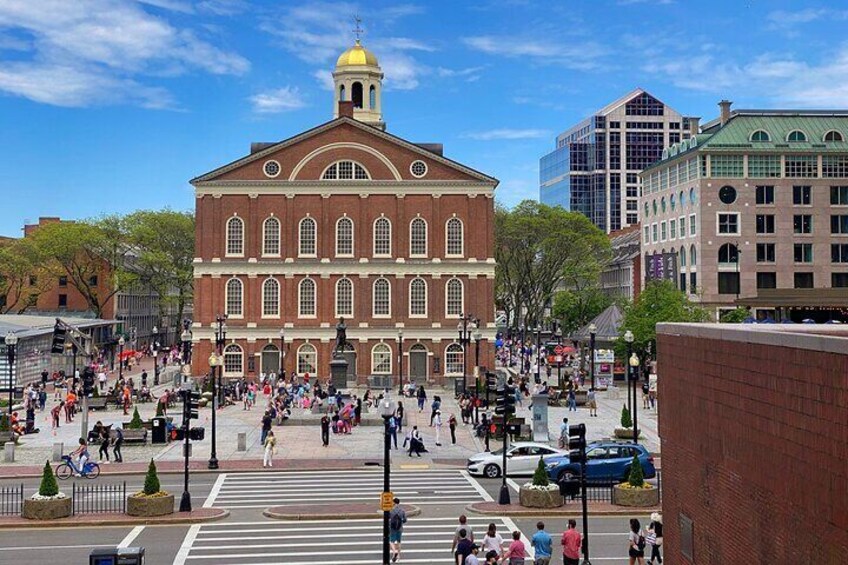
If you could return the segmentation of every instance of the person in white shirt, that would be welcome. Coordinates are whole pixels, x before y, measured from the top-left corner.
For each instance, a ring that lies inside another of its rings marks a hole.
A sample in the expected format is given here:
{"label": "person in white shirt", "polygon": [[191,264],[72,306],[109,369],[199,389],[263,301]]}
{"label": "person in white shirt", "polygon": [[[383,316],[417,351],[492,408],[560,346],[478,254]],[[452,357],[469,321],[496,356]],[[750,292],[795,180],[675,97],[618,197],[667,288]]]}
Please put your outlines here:
{"label": "person in white shirt", "polygon": [[441,413],[440,410],[436,410],[434,419],[435,433],[435,446],[441,446],[440,439],[440,432],[442,425]]}
{"label": "person in white shirt", "polygon": [[496,531],[496,526],[494,523],[490,523],[482,542],[482,546],[484,554],[488,553],[490,551],[497,551],[499,555],[502,551],[503,539]]}

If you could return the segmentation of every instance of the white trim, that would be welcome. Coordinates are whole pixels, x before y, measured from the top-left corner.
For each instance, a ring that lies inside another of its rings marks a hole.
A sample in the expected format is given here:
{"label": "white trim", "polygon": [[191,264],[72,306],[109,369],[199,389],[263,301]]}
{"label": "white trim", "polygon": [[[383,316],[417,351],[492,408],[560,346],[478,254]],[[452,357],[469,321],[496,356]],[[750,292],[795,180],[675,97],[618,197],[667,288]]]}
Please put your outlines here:
{"label": "white trim", "polygon": [[[317,222],[311,215],[304,216],[298,223],[297,257],[304,258],[313,258],[317,257],[318,243],[318,237]],[[311,220],[313,227],[313,235],[314,253],[302,253],[302,231],[303,223],[307,220]]]}
{"label": "white trim", "polygon": [[[410,162],[409,171],[412,176],[416,178],[422,178],[426,176],[429,171],[429,167],[425,161],[419,159],[415,159],[411,164]],[[414,165],[418,164],[419,163],[424,164],[424,172],[420,175],[415,173],[413,169]]]}
{"label": "white trim", "polygon": [[[392,253],[393,242],[392,239],[392,221],[381,212],[381,215],[375,219],[372,225],[372,257],[377,258],[392,258]],[[377,223],[382,220],[384,220],[388,223],[389,231],[388,235],[389,245],[389,254],[376,253],[377,234],[376,229]]]}
{"label": "white trim", "polygon": [[[409,225],[409,243],[408,256],[411,258],[427,258],[429,254],[429,226],[427,221],[419,215],[411,219]],[[424,234],[424,247],[425,251],[424,254],[412,254],[412,248],[413,244],[412,229],[413,223],[419,220],[422,221],[425,229]]]}
{"label": "white trim", "polygon": [[[355,292],[355,286],[352,280],[345,276],[343,276],[336,280],[335,287],[334,306],[335,318],[344,317],[352,320],[355,316],[355,302],[354,298]],[[345,313],[339,311],[339,286],[342,281],[347,281],[350,285],[350,313],[344,312]]]}
{"label": "white trim", "polygon": [[[392,287],[391,282],[386,276],[378,276],[372,283],[372,291],[371,295],[372,299],[372,318],[379,319],[390,319],[392,316]],[[376,298],[376,286],[377,282],[383,280],[388,284],[388,314],[375,314]]]}
{"label": "white trim", "polygon": [[[245,355],[244,350],[239,344],[231,342],[225,345],[222,352],[222,376],[227,377],[244,376]],[[227,371],[226,362],[227,350],[232,348],[237,348],[240,358],[240,368],[238,372]]]}
{"label": "white trim", "polygon": [[339,260],[323,263],[314,261],[286,260],[267,260],[250,264],[246,261],[230,262],[209,262],[194,265],[194,277],[209,275],[214,276],[244,275],[267,276],[271,275],[291,277],[302,275],[325,276],[344,274],[352,277],[389,276],[415,276],[425,271],[428,275],[445,277],[450,276],[489,277],[495,275],[495,267],[493,263],[479,261],[475,262],[466,260],[444,262],[433,260],[416,262],[376,261],[361,263],[355,259]]}
{"label": "white trim", "polygon": [[303,376],[307,371],[301,372],[300,369],[300,361],[301,351],[305,348],[311,348],[314,355],[314,369],[315,375],[317,378],[318,366],[318,351],[316,347],[312,344],[307,342],[302,344],[297,348],[295,358],[295,367],[294,369],[297,374]]}
{"label": "white trim", "polygon": [[[317,316],[318,305],[317,288],[317,284],[313,278],[307,276],[298,282],[298,302],[297,306],[298,318],[309,319],[316,318]],[[303,314],[302,307],[302,295],[303,285],[306,281],[310,281],[313,286],[313,314]]]}
{"label": "white trim", "polygon": [[[408,288],[408,317],[413,318],[427,318],[429,305],[428,286],[427,282],[424,278],[417,276],[410,280]],[[412,286],[414,282],[419,280],[424,283],[424,314],[412,314]]]}
{"label": "white trim", "polygon": [[[749,138],[749,142],[758,143],[766,143],[771,141],[771,134],[767,130],[760,128],[758,128],[750,133]],[[768,139],[765,141],[760,140],[754,141],[753,137],[755,133],[759,133],[757,132],[763,132],[767,134]]]}
{"label": "white trim", "polygon": [[[832,143],[841,142],[845,140],[845,135],[841,131],[833,129],[829,129],[831,130],[826,131],[822,137],[822,143]],[[839,135],[840,139],[836,141],[826,141],[826,136],[831,133],[835,133]]]}
{"label": "white trim", "polygon": [[[715,232],[717,237],[728,236],[737,236],[741,235],[741,216],[740,212],[724,211],[716,211],[716,230]],[[720,232],[720,215],[732,215],[736,216],[736,228],[737,228],[735,232]]]}
{"label": "white trim", "polygon": [[455,341],[446,345],[444,351],[444,357],[443,376],[462,376],[464,371],[460,370],[459,372],[448,372],[448,349],[454,346],[458,347],[463,357],[463,366],[465,366],[465,348],[460,344]]}
{"label": "white trim", "polygon": [[688,235],[692,237],[697,236],[697,223],[696,218],[697,214],[690,214],[688,222]]}
{"label": "white trim", "polygon": [[[360,162],[349,158],[340,159],[328,165],[322,172],[318,180],[326,182],[330,181],[345,182],[362,182],[371,180],[371,175],[369,170]],[[344,179],[338,178],[339,173],[338,166],[343,162],[347,162],[351,163],[351,172],[352,178],[348,179]],[[333,179],[323,179],[328,170],[335,165],[337,167],[336,172],[337,178]],[[356,166],[359,166],[366,174],[367,178],[363,179],[356,179]]]}
{"label": "white trim", "polygon": [[[278,177],[282,170],[281,166],[279,162],[273,159],[269,159],[263,163],[262,170],[264,175],[269,178],[274,178]],[[272,175],[267,173],[266,167],[272,163],[277,165],[278,170],[277,173]]]}
{"label": "white trim", "polygon": [[[244,282],[237,276],[232,276],[225,284],[225,294],[224,309],[227,316],[231,318],[240,319],[244,317],[245,301]],[[238,281],[240,290],[239,303],[240,308],[238,313],[230,313],[229,310],[230,288],[230,283],[233,281]]]}
{"label": "white trim", "polygon": [[[225,257],[244,257],[245,243],[245,223],[242,218],[234,214],[234,215],[227,219],[225,223]],[[229,243],[230,225],[233,220],[238,220],[241,225],[241,232],[240,236],[241,246],[241,252],[237,253],[231,253]]]}
{"label": "white trim", "polygon": [[[338,142],[322,146],[314,150],[301,159],[301,161],[295,166],[290,175],[288,181],[295,181],[300,172],[309,162],[320,154],[338,149],[357,149],[376,157],[388,168],[396,180],[401,180],[402,178],[399,172],[392,162],[382,153],[373,148],[363,144],[351,142]],[[363,167],[369,175],[370,178],[371,175],[367,168]],[[323,177],[324,172],[323,170],[318,180]],[[348,161],[353,159],[344,159]]]}
{"label": "white trim", "polygon": [[[446,220],[445,225],[445,258],[460,258],[464,257],[464,245],[465,241],[464,234],[464,222],[459,218],[454,215]],[[449,252],[450,241],[449,234],[449,224],[454,221],[459,222],[460,228],[460,254],[454,254]]]}
{"label": "white trim", "polygon": [[[796,128],[788,132],[784,141],[790,143],[800,143],[809,142],[809,137],[806,132],[800,129]],[[801,133],[804,137],[804,139],[800,141],[790,141],[789,138],[795,132]]]}
{"label": "white trim", "polygon": [[[337,219],[335,227],[335,256],[339,258],[349,258],[354,257],[355,249],[355,224],[352,218],[350,218],[346,213]],[[350,243],[351,253],[339,253],[339,225],[343,220],[347,220],[350,224],[351,227],[350,232]]]}
{"label": "white trim", "polygon": [[[465,310],[465,288],[464,281],[455,276],[445,280],[444,292],[445,312],[445,318],[449,319],[460,316]],[[458,281],[460,285],[460,291],[461,295],[459,312],[455,313],[451,313],[449,310],[450,299],[449,298],[449,291],[448,287],[452,281]]]}
{"label": "white trim", "polygon": [[[269,277],[263,281],[261,290],[262,308],[261,319],[278,319],[280,316],[281,288],[280,282],[275,277]],[[266,314],[265,310],[266,296],[266,285],[272,281],[276,286],[277,295],[276,300],[276,314]]]}
{"label": "white trim", "polygon": [[437,198],[444,195],[453,195],[468,196],[475,194],[491,198],[495,195],[494,186],[468,181],[432,181],[428,180],[410,181],[372,180],[365,183],[361,181],[299,181],[291,183],[284,181],[244,181],[211,181],[202,183],[195,188],[195,198],[210,197],[219,198],[225,195],[242,195],[255,194],[261,191],[262,196],[283,196],[289,198],[305,195],[319,195],[331,192],[333,196],[344,195],[354,195],[364,198],[374,195],[380,195],[400,193],[408,196],[417,195]]}
{"label": "white trim", "polygon": [[[393,374],[394,360],[394,353],[391,346],[385,342],[379,342],[374,345],[371,350],[371,361],[370,370],[371,374],[388,375]],[[376,348],[385,348],[388,350],[389,368],[387,372],[379,372],[376,370],[375,355]]]}
{"label": "white trim", "polygon": [[[275,216],[271,215],[264,220],[262,224],[262,240],[261,257],[281,257],[282,246],[281,231],[281,221]],[[266,230],[267,224],[270,220],[274,220],[278,224],[276,229],[278,252],[276,253],[266,253],[266,246],[267,234]]]}

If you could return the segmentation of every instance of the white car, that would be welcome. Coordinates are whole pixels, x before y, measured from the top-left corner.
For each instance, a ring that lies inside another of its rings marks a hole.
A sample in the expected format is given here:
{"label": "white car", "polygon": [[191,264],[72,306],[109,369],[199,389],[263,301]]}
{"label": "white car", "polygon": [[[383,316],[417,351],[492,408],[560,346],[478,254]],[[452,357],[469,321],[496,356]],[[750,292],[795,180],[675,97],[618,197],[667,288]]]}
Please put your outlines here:
{"label": "white car", "polygon": [[[546,444],[533,442],[517,442],[507,447],[507,472],[508,476],[527,475],[532,475],[538,464],[540,457],[544,459],[549,457],[567,454],[569,452],[554,448]],[[483,452],[470,457],[467,463],[467,469],[471,475],[480,475],[490,478],[495,478],[501,476],[503,459],[503,448],[490,452]]]}

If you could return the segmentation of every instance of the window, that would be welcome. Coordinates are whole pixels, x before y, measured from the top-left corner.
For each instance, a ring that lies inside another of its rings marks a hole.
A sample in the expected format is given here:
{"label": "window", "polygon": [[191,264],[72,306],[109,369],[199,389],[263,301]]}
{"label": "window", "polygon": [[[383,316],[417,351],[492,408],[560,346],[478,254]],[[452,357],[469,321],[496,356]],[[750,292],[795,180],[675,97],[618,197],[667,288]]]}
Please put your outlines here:
{"label": "window", "polygon": [[351,89],[351,100],[353,103],[354,108],[363,108],[363,87],[362,83],[357,81],[352,84]]}
{"label": "window", "polygon": [[67,285],[67,276],[58,276],[58,286],[61,287],[66,287]]}
{"label": "window", "polygon": [[824,155],[822,158],[822,176],[826,178],[841,178],[848,177],[848,156],[844,155]]}
{"label": "window", "polygon": [[797,263],[813,263],[813,247],[811,243],[794,243],[794,261]]}
{"label": "window", "polygon": [[316,256],[317,250],[317,246],[316,223],[314,219],[310,217],[306,217],[300,221],[299,230],[299,256]]}
{"label": "window", "polygon": [[677,220],[673,219],[669,221],[669,225],[670,239],[676,239],[677,235]]}
{"label": "window", "polygon": [[826,133],[823,138],[823,142],[840,142],[844,141],[843,135],[839,131],[831,130]]}
{"label": "window", "polygon": [[757,289],[773,289],[777,288],[776,279],[776,272],[757,272],[756,279]]}
{"label": "window", "polygon": [[345,277],[339,279],[336,283],[335,317],[353,317],[354,313],[353,300],[353,282],[349,279]]}
{"label": "window", "polygon": [[714,178],[738,178],[743,176],[744,171],[743,164],[743,155],[723,155],[713,154],[711,157],[711,176]]}
{"label": "window", "polygon": [[686,216],[681,216],[678,221],[679,225],[679,229],[680,237],[683,238],[687,236]]}
{"label": "window", "polygon": [[422,218],[418,217],[413,219],[410,225],[410,256],[415,257],[426,257],[427,253],[427,226],[426,221]]}
{"label": "window", "polygon": [[781,160],[779,155],[749,155],[748,160],[748,176],[751,178],[779,178],[781,175]]}
{"label": "window", "polygon": [[243,255],[244,249],[244,224],[241,218],[234,216],[227,221],[226,228],[227,237],[226,244],[226,256],[234,256]]}
{"label": "window", "polygon": [[671,194],[669,200],[671,210],[674,211],[676,208],[676,198],[674,194]]}
{"label": "window", "polygon": [[265,255],[276,256],[280,255],[280,223],[278,219],[274,217],[268,217],[263,224],[263,241],[262,254]]}
{"label": "window", "polygon": [[666,221],[662,221],[660,224],[660,241],[666,241],[667,237],[667,225]]}
{"label": "window", "polygon": [[718,294],[739,294],[739,273],[735,272],[718,272]]}
{"label": "window", "polygon": [[693,214],[689,216],[689,235],[691,236],[695,236],[696,234],[696,218],[695,214]]}
{"label": "window", "polygon": [[[690,247],[690,262],[689,260],[690,267],[696,267],[697,263],[697,255],[696,248],[693,244]],[[693,287],[694,289],[694,285],[692,285]]]}
{"label": "window", "polygon": [[664,213],[666,212],[666,201],[665,197],[662,197],[661,200],[661,212]]}
{"label": "window", "polygon": [[243,284],[241,280],[237,278],[232,278],[227,282],[226,289],[225,303],[226,305],[226,315],[233,317],[243,317]]}
{"label": "window", "polygon": [[420,160],[415,160],[410,166],[410,171],[413,176],[417,178],[422,178],[427,174],[428,168],[426,163]]}
{"label": "window", "polygon": [[679,250],[678,256],[679,266],[681,267],[685,267],[687,263],[686,255],[686,251],[684,247],[681,246]]}
{"label": "window", "polygon": [[830,205],[848,205],[848,186],[830,186]]}
{"label": "window", "polygon": [[814,288],[814,277],[812,272],[796,272],[794,275],[794,288]]}
{"label": "window", "polygon": [[226,346],[223,357],[224,357],[223,372],[224,376],[242,376],[243,372],[243,351],[241,347],[235,344],[231,344]]}
{"label": "window", "polygon": [[375,280],[373,284],[372,313],[373,317],[388,317],[391,315],[390,284],[388,280],[382,277]]}
{"label": "window", "polygon": [[848,263],[848,244],[831,244],[831,263]]}
{"label": "window", "polygon": [[409,312],[410,317],[426,317],[427,313],[427,284],[422,278],[417,277],[410,282]]}
{"label": "window", "polygon": [[844,288],[848,287],[848,273],[832,273],[831,278],[831,286],[835,288]]}
{"label": "window", "polygon": [[771,234],[775,233],[775,216],[770,214],[768,215],[758,214],[760,215],[756,215],[756,234]]}
{"label": "window", "polygon": [[831,234],[836,234],[843,235],[848,234],[848,215],[831,215]]}
{"label": "window", "polygon": [[757,243],[756,248],[756,261],[759,263],[775,263],[775,243]]}
{"label": "window", "polygon": [[448,220],[446,226],[446,256],[463,256],[463,222],[458,218],[455,217]]}
{"label": "window", "polygon": [[354,248],[353,236],[354,230],[353,221],[345,215],[337,221],[336,228],[336,256],[345,257],[352,257]]}
{"label": "window", "polygon": [[658,240],[658,225],[659,224],[655,223],[652,226],[652,242],[657,244]]}
{"label": "window", "polygon": [[339,91],[339,100],[342,101],[346,101],[346,90],[345,85],[341,85]]}
{"label": "window", "polygon": [[718,254],[718,262],[720,266],[730,264],[735,266],[738,262],[738,249],[736,245],[728,243],[724,243],[719,249]]}
{"label": "window", "polygon": [[787,142],[803,142],[807,141],[807,137],[805,133],[799,130],[792,130],[787,136]]}
{"label": "window", "polygon": [[650,227],[646,225],[645,225],[643,229],[644,233],[644,243],[646,244],[650,243]]}
{"label": "window", "polygon": [[392,353],[390,347],[383,343],[381,343],[374,346],[372,350],[371,372],[374,374],[391,374],[392,366]]}
{"label": "window", "polygon": [[757,185],[756,188],[756,205],[774,205],[774,186],[764,185]]}
{"label": "window", "polygon": [[788,178],[813,178],[817,177],[818,173],[817,156],[813,155],[785,155],[784,175]]}
{"label": "window", "polygon": [[719,191],[719,198],[722,203],[727,204],[731,204],[736,201],[737,196],[737,192],[735,188],[728,185],[724,185]]}
{"label": "window", "polygon": [[327,168],[322,175],[322,180],[370,180],[370,173],[362,166],[358,163],[351,161],[338,161]]}
{"label": "window", "polygon": [[67,307],[67,294],[59,294],[58,297],[58,306],[59,308],[63,308]]}
{"label": "window", "polygon": [[445,375],[462,375],[464,371],[464,354],[462,346],[456,343],[449,344],[445,351]]}
{"label": "window", "polygon": [[755,130],[751,135],[750,140],[754,142],[766,142],[770,141],[770,136],[766,131],[762,130]]}
{"label": "window", "polygon": [[391,223],[389,219],[382,216],[374,222],[374,246],[373,253],[375,257],[386,257],[391,256]]}
{"label": "window", "polygon": [[793,186],[793,205],[811,205],[811,186]]}
{"label": "window", "polygon": [[795,234],[812,234],[812,215],[793,215],[793,229]]}
{"label": "window", "polygon": [[460,279],[452,278],[446,282],[446,318],[459,317],[464,311],[464,294],[463,283]]}
{"label": "window", "polygon": [[264,173],[267,177],[272,178],[277,177],[281,170],[280,163],[274,160],[269,160],[264,163],[263,168]]}
{"label": "window", "polygon": [[697,272],[690,272],[689,279],[690,280],[689,287],[689,294],[697,294]]}
{"label": "window", "polygon": [[314,317],[316,314],[316,286],[314,280],[306,278],[300,281],[298,289],[298,302],[299,306],[298,313],[298,317]]}
{"label": "window", "polygon": [[317,353],[316,348],[312,345],[307,343],[300,346],[297,351],[297,373],[301,375],[308,373],[313,374],[317,373]]}
{"label": "window", "polygon": [[369,89],[369,108],[372,109],[376,109],[376,89],[374,85],[371,85]]}
{"label": "window", "polygon": [[275,278],[270,278],[264,281],[262,291],[263,317],[279,317],[280,313],[279,309],[280,287],[279,283]]}
{"label": "window", "polygon": [[697,202],[697,196],[694,187],[689,189],[689,202],[694,206]]}
{"label": "window", "polygon": [[685,193],[681,190],[678,195],[681,207],[685,206],[686,202]]}
{"label": "window", "polygon": [[725,235],[739,235],[739,213],[719,213],[717,216],[717,233]]}

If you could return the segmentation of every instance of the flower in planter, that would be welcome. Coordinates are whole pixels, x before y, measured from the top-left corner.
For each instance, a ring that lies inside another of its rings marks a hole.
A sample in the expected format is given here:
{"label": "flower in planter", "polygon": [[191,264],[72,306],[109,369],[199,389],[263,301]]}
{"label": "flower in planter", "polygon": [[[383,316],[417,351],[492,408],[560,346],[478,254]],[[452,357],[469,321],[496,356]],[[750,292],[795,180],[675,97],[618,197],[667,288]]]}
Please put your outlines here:
{"label": "flower in planter", "polygon": [[152,458],[151,459],[145,479],[143,490],[135,495],[136,496],[147,498],[155,498],[166,497],[171,494],[166,491],[162,491],[155,464]]}

